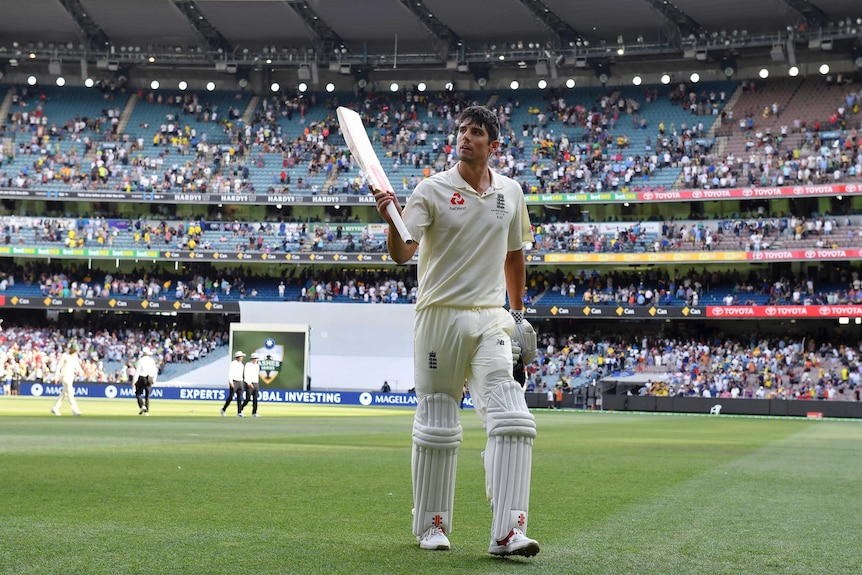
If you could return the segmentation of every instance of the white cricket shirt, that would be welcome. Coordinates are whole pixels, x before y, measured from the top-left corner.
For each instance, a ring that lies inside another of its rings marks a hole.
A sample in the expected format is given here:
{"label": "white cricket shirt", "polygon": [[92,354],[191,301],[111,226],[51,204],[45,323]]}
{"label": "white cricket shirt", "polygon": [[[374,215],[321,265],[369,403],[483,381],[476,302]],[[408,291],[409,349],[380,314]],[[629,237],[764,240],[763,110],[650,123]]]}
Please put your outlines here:
{"label": "white cricket shirt", "polygon": [[229,367],[229,382],[239,381],[243,381],[244,369],[244,364],[239,360],[235,359],[230,362]]}
{"label": "white cricket shirt", "polygon": [[254,361],[250,361],[245,364],[244,369],[244,375],[243,380],[245,383],[256,384],[259,382],[260,367],[258,363]]}
{"label": "white cricket shirt", "polygon": [[418,184],[403,210],[403,220],[411,235],[418,244],[418,284],[417,310],[436,305],[456,308],[501,307],[505,304],[506,291],[504,263],[508,252],[520,249],[533,240],[525,199],[521,188],[514,180],[491,171],[492,180],[489,189],[482,196],[461,177],[457,166],[429,177]]}

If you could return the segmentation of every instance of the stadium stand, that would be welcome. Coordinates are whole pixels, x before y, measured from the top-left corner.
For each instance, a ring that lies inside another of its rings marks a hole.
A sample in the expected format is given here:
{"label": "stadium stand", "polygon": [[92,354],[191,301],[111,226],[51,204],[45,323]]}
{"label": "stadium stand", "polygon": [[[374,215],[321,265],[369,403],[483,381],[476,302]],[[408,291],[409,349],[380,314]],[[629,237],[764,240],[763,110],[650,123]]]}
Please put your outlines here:
{"label": "stadium stand", "polygon": [[161,377],[165,379],[214,359],[210,355],[225,356],[228,337],[225,331],[203,329],[183,331],[161,328],[139,329],[118,327],[95,329],[71,326],[41,326],[35,323],[5,328],[0,334],[0,364],[15,378],[37,381],[51,381],[57,361],[69,342],[75,342],[79,347],[85,381],[121,383],[129,383],[129,368],[145,346],[150,348],[160,370]]}
{"label": "stadium stand", "polygon": [[[719,82],[629,87],[588,87],[565,91],[522,90],[508,95],[478,91],[426,94],[335,93],[322,97],[292,93],[255,97],[243,92],[194,93],[43,88],[17,88],[3,126],[2,182],[7,188],[184,192],[199,191],[244,195],[278,193],[307,199],[330,194],[353,196],[367,193],[366,182],[339,135],[334,109],[343,103],[361,111],[376,149],[395,184],[405,194],[423,178],[454,165],[451,147],[455,116],[462,107],[478,101],[494,107],[502,121],[501,150],[493,160],[495,168],[519,181],[526,194],[626,191],[632,192],[854,182],[862,172],[862,143],[859,139],[858,90],[808,78],[765,82]],[[378,216],[371,206],[339,217],[318,208],[297,208],[282,216],[248,208],[212,218],[213,209],[198,206],[153,217],[130,201],[93,214],[88,205],[51,202],[39,205],[3,203],[1,244],[6,246],[178,250],[193,252],[332,254],[380,253],[385,249]],[[577,208],[533,205],[537,256],[789,251],[818,249],[853,250],[862,244],[862,211],[855,200],[843,205],[828,195],[823,202],[716,202],[699,211],[672,202],[665,211],[597,205],[589,218],[579,219]],[[417,285],[414,268],[352,269],[342,266],[285,266],[273,271],[251,263],[222,266],[194,263],[177,270],[168,262],[117,264],[39,258],[26,261],[4,260],[0,294],[7,297],[82,296],[179,301],[280,301],[388,303],[415,303]],[[554,309],[560,307],[830,306],[862,304],[858,258],[830,268],[723,266],[631,271],[620,265],[530,266],[526,303]],[[532,389],[540,391],[562,386],[568,394],[596,380],[599,353],[574,365],[549,351],[533,367]],[[627,358],[621,366],[661,374],[661,383],[643,393],[720,394],[731,389],[700,374],[691,381],[682,370],[665,370]],[[831,393],[838,364],[831,362],[813,384],[795,371],[793,387],[766,391],[796,397]],[[760,389],[749,373],[735,393],[756,397]],[[108,379],[123,366],[108,358],[102,367]],[[167,362],[166,374],[182,368],[183,362]],[[846,383],[839,397],[852,397]],[[21,205],[44,212],[29,215]]]}

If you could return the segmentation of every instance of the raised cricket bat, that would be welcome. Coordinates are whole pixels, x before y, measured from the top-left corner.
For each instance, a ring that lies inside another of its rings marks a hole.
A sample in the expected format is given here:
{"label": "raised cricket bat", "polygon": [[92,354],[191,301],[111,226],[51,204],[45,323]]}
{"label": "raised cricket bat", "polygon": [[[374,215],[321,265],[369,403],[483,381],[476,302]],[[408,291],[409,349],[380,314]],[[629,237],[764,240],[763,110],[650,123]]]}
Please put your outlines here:
{"label": "raised cricket bat", "polygon": [[[360,116],[354,110],[344,107],[337,107],[337,115],[343,136],[353,156],[369,179],[373,187],[386,191],[394,191],[371,144]],[[413,240],[394,204],[390,202],[387,206],[387,212],[399,234],[406,244],[412,244]]]}

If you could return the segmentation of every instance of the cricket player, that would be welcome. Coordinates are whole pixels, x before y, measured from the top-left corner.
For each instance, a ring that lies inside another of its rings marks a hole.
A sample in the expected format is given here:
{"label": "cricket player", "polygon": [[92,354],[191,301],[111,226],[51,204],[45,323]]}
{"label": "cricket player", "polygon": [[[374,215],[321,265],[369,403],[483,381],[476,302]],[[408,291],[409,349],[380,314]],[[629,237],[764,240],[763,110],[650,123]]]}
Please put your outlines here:
{"label": "cricket player", "polygon": [[81,412],[75,399],[74,394],[74,382],[76,377],[81,371],[80,361],[77,353],[78,349],[77,343],[73,342],[67,345],[66,353],[61,356],[58,362],[53,375],[53,382],[62,384],[62,390],[56,402],[50,412],[57,416],[61,415],[60,410],[63,400],[67,400],[71,407],[72,411],[75,416],[80,416]]}
{"label": "cricket player", "polygon": [[152,350],[148,347],[144,347],[141,352],[141,356],[138,361],[136,368],[135,394],[139,408],[139,413],[149,417],[149,409],[151,388],[155,385],[158,374],[158,368],[152,356]]}
{"label": "cricket player", "polygon": [[[465,380],[488,435],[484,460],[486,471],[486,493],[493,509],[489,554],[500,556],[533,556],[539,552],[539,543],[527,536],[532,447],[536,432],[535,421],[526,404],[523,389],[513,376],[513,365],[521,360],[529,364],[536,356],[536,333],[524,318],[523,305],[526,280],[524,248],[534,241],[523,193],[518,183],[489,169],[489,157],[499,148],[499,123],[496,115],[485,107],[475,106],[464,109],[459,118],[457,138],[458,163],[452,168],[419,182],[403,210],[391,191],[374,190],[378,211],[390,225],[387,244],[390,255],[401,265],[418,253],[418,294],[414,332],[415,387],[418,401],[413,428],[412,476],[414,500],[413,532],[421,549],[444,550],[451,548],[448,536],[452,530],[457,451],[462,439],[459,405]],[[414,242],[407,245],[395,230],[386,208],[392,202],[399,211]],[[508,295],[510,313],[503,308]]]}

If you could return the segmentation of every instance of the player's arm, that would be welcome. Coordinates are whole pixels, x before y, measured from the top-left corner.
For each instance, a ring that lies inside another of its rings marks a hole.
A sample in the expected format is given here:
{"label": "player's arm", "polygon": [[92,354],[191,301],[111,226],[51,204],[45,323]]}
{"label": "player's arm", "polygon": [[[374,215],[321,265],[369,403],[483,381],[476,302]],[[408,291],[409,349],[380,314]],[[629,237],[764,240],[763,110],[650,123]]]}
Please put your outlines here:
{"label": "player's arm", "polygon": [[[512,339],[517,345],[520,357],[524,364],[529,364],[535,359],[537,352],[537,335],[530,323],[524,318],[524,298],[526,290],[526,264],[523,246],[531,239],[528,219],[522,216],[520,233],[522,246],[518,249],[508,251],[504,265],[506,287],[510,310],[515,321],[515,330]],[[516,380],[524,384],[524,377],[523,368],[519,362],[515,369]]]}
{"label": "player's arm", "polygon": [[418,247],[418,242],[414,241],[408,245],[399,233],[394,233],[395,227],[387,208],[390,203],[394,205],[399,215],[402,214],[402,209],[394,193],[389,191],[373,189],[378,212],[383,219],[389,224],[390,230],[387,236],[387,248],[390,255],[398,264],[403,264],[410,260],[414,255]]}
{"label": "player's arm", "polygon": [[525,292],[526,278],[526,267],[523,249],[508,251],[504,266],[507,293],[508,297],[510,310],[522,310]]}

